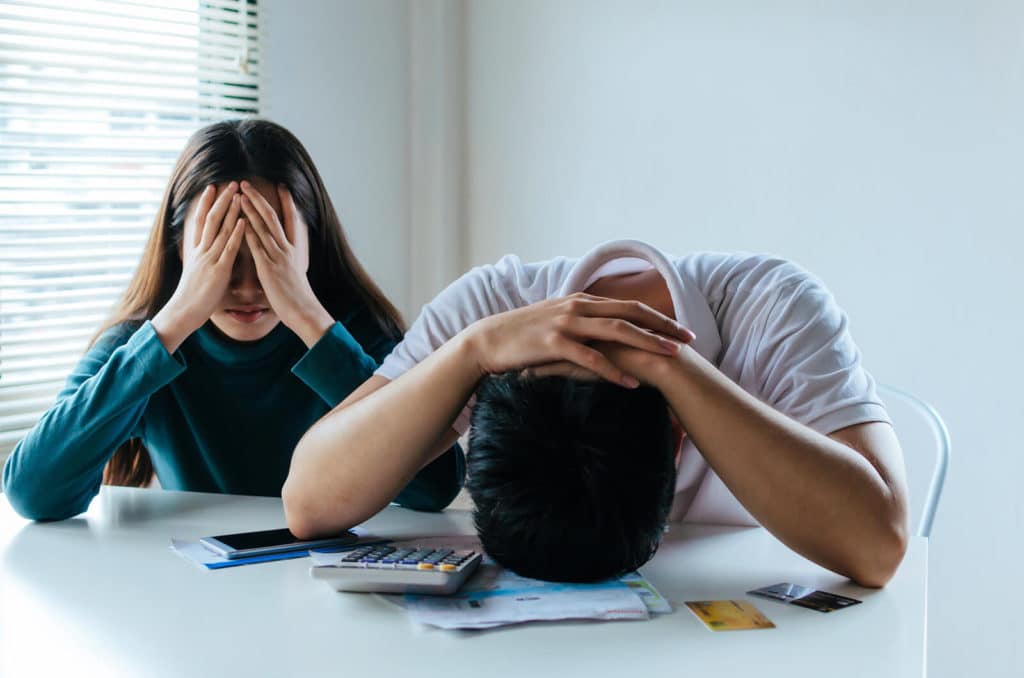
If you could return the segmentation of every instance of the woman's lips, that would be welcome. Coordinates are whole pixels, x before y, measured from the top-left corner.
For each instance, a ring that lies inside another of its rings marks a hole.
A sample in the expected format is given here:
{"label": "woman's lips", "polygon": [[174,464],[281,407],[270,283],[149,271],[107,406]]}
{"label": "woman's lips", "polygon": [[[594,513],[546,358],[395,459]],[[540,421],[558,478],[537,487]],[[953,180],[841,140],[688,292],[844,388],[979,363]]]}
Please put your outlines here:
{"label": "woman's lips", "polygon": [[264,317],[269,309],[263,308],[257,308],[255,309],[227,309],[226,312],[229,316],[238,321],[244,323],[255,323]]}

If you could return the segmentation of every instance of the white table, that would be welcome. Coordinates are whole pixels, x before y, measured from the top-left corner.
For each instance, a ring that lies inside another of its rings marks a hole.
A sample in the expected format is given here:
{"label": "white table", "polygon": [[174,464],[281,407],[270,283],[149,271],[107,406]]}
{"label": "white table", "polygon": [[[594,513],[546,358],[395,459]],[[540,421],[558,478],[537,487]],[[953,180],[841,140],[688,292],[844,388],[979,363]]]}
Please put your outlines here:
{"label": "white table", "polygon": [[[640,622],[533,624],[479,632],[453,632],[415,627],[400,609],[371,594],[339,594],[310,578],[308,558],[206,571],[173,554],[168,547],[170,537],[194,539],[211,534],[284,526],[280,499],[114,488],[105,488],[86,514],[60,523],[34,524],[17,517],[4,498],[0,500],[0,669],[3,676],[289,676],[584,676],[838,676],[907,677],[924,675],[927,568],[927,541],[915,538],[896,578],[882,591],[863,590],[793,554],[764,530],[692,525],[674,526],[654,560],[641,570],[672,603],[675,613]],[[775,622],[777,629],[711,633],[684,607],[683,600],[748,598]],[[425,514],[390,507],[365,525],[377,535],[401,537],[468,533],[472,527],[466,511]],[[864,599],[865,603],[830,615],[745,596],[746,590],[783,581],[797,582]]]}

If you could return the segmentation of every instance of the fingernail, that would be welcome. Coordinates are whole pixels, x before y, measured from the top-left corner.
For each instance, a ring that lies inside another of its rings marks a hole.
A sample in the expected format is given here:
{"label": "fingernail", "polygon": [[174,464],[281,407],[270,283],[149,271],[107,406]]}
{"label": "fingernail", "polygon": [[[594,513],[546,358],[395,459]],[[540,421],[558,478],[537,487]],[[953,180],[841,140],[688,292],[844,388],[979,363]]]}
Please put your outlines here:
{"label": "fingernail", "polygon": [[635,377],[627,375],[622,380],[622,385],[626,387],[631,389],[639,387],[640,383],[638,379]]}

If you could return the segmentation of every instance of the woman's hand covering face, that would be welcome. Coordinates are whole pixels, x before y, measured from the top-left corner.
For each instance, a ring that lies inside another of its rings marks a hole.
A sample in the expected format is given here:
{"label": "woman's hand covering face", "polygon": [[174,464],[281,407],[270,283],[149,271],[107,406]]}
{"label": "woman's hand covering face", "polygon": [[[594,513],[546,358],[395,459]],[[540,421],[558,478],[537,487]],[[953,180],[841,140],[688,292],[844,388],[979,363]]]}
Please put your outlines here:
{"label": "woman's hand covering face", "polygon": [[177,287],[168,305],[178,308],[190,327],[195,329],[202,325],[219,306],[230,283],[232,271],[245,231],[244,219],[240,218],[240,196],[237,182],[231,182],[218,194],[214,185],[208,186],[199,197],[197,204],[186,219],[182,244],[182,273]]}
{"label": "woman's hand covering face", "polygon": [[281,209],[281,218],[262,194],[249,182],[243,181],[241,185],[242,195],[240,201],[241,209],[248,223],[245,233],[246,242],[253,258],[259,280],[268,303],[283,323],[305,339],[307,332],[322,335],[333,321],[319,302],[306,276],[309,264],[309,238],[308,229],[288,190],[282,186],[276,187]]}

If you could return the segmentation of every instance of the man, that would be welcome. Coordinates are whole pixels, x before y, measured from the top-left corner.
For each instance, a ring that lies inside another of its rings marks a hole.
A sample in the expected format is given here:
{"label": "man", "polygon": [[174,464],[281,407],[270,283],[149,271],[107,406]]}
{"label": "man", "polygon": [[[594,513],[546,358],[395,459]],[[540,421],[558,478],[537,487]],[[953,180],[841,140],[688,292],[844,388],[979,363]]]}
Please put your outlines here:
{"label": "man", "polygon": [[[476,519],[485,548],[501,562],[526,574],[566,580],[597,579],[642,564],[654,549],[664,519],[762,525],[798,553],[865,586],[881,586],[892,577],[907,547],[907,507],[902,455],[891,425],[847,329],[846,317],[820,281],[788,261],[758,255],[702,253],[671,259],[654,247],[635,241],[616,241],[597,248],[578,261],[563,258],[528,265],[511,256],[467,273],[427,305],[405,338],[371,378],[300,440],[282,493],[289,526],[299,537],[331,532],[362,522],[386,505],[411,477],[467,430],[477,388],[486,406],[509,414],[524,401],[529,411],[553,414],[556,425],[522,417],[477,419],[485,427],[480,464],[473,446],[481,441],[480,431],[472,433],[468,460],[469,486],[479,504]],[[638,445],[594,434],[606,418],[585,415],[607,397],[620,405],[599,405],[606,414],[629,406],[652,414],[625,430],[653,439]],[[555,395],[503,398],[488,387],[492,374],[507,384],[553,384]],[[589,571],[578,548],[593,556],[626,543],[617,555]],[[567,452],[550,462],[501,465],[554,448]],[[576,563],[552,566],[569,534]],[[614,482],[634,474],[649,481],[626,494]],[[494,428],[526,433],[494,444]],[[669,445],[663,442],[669,413],[677,424]],[[528,553],[550,549],[552,557],[531,563]],[[642,386],[657,391],[654,397],[627,395]],[[572,485],[574,475],[605,480]],[[541,485],[552,489],[545,497],[528,490]],[[665,471],[665,458],[678,463],[678,472]],[[569,439],[543,447],[567,430]]]}

